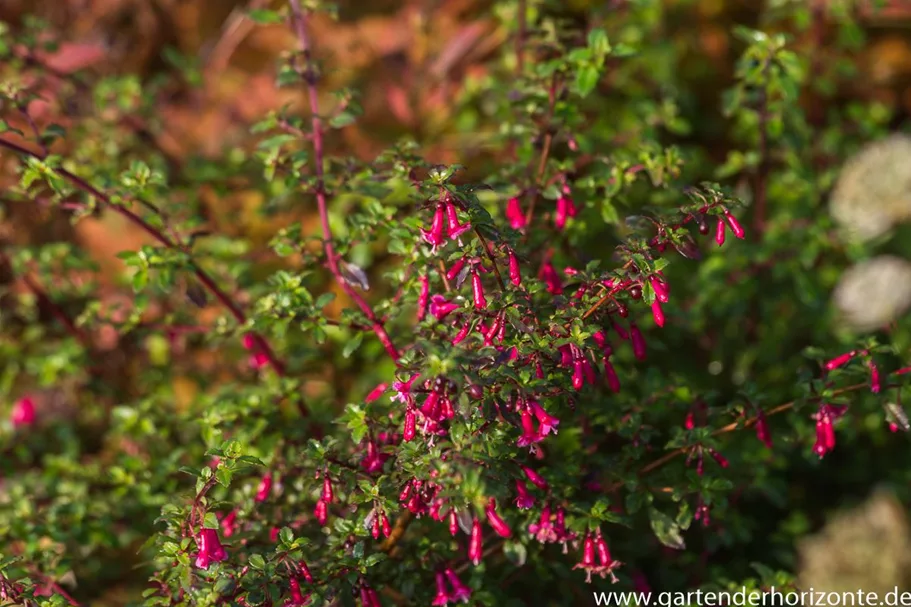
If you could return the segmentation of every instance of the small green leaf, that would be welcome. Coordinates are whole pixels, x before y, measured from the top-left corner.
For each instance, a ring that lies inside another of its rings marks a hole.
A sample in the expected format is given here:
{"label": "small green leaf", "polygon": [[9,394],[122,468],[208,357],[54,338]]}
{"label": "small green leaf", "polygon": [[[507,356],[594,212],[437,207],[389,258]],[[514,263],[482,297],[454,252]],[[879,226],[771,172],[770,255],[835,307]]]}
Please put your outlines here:
{"label": "small green leaf", "polygon": [[254,22],[262,25],[280,23],[282,22],[282,17],[277,11],[265,9],[254,9],[248,12],[248,17]]}
{"label": "small green leaf", "polygon": [[353,352],[355,352],[361,344],[363,339],[363,333],[358,331],[352,338],[348,339],[344,346],[342,354],[345,359],[349,358]]}
{"label": "small green leaf", "polygon": [[653,531],[660,542],[666,546],[679,550],[685,549],[685,543],[681,533],[680,527],[673,519],[654,508],[650,508],[649,513],[650,521]]}

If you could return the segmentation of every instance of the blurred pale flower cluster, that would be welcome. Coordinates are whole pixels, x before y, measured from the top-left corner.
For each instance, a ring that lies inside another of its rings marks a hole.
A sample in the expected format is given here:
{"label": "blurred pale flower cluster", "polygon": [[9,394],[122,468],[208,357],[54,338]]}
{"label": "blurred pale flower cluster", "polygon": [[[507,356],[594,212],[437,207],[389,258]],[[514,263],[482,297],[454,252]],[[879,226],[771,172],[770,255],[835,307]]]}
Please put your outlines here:
{"label": "blurred pale flower cluster", "polygon": [[831,196],[830,209],[833,218],[848,238],[859,241],[869,241],[885,234],[896,225],[911,218],[911,137],[900,134],[894,134],[882,140],[869,144],[846,162],[842,169]]}
{"label": "blurred pale flower cluster", "polygon": [[911,304],[911,263],[895,256],[880,256],[857,264],[850,268],[842,275],[833,295],[834,302],[844,322],[856,331],[870,331],[883,327],[906,312]]}

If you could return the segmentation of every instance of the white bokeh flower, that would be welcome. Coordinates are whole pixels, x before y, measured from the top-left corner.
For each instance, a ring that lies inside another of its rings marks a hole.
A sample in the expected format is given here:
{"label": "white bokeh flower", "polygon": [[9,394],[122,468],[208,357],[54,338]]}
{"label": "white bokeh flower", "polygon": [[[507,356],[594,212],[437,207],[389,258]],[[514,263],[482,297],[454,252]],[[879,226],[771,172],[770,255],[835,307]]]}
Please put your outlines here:
{"label": "white bokeh flower", "polygon": [[843,273],[833,293],[833,300],[845,324],[860,332],[872,331],[881,328],[904,314],[911,305],[911,263],[895,256],[881,256],[854,265]]}

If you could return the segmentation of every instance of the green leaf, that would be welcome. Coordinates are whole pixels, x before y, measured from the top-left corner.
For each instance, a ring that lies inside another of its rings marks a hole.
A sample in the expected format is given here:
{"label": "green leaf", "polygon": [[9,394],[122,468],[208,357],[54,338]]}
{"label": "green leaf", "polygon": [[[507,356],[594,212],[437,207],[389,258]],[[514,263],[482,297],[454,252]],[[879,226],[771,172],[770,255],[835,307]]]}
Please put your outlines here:
{"label": "green leaf", "polygon": [[576,76],[575,83],[578,94],[583,98],[588,96],[596,87],[600,77],[600,71],[598,67],[591,64],[580,66]]}
{"label": "green leaf", "polygon": [[654,508],[649,508],[649,516],[652,529],[656,536],[663,545],[679,550],[685,549],[685,543],[681,533],[680,527],[673,519]]}
{"label": "green leaf", "polygon": [[218,483],[227,488],[230,484],[233,476],[233,472],[230,468],[220,467],[215,471],[215,476]]}
{"label": "green leaf", "polygon": [[363,340],[363,332],[356,332],[352,338],[348,339],[344,346],[342,354],[345,359],[349,358],[353,352],[355,352],[361,344]]}
{"label": "green leaf", "polygon": [[203,527],[207,529],[220,529],[220,524],[216,515],[214,512],[207,512],[204,518]]}
{"label": "green leaf", "polygon": [[265,568],[265,560],[261,555],[257,554],[252,554],[248,560],[249,566],[255,569],[262,570]]}
{"label": "green leaf", "polygon": [[277,11],[265,9],[253,9],[247,14],[250,19],[256,23],[265,25],[266,24],[282,23],[282,16]]}
{"label": "green leaf", "polygon": [[329,119],[329,125],[333,128],[342,128],[355,122],[356,116],[352,113],[347,111],[343,111]]}

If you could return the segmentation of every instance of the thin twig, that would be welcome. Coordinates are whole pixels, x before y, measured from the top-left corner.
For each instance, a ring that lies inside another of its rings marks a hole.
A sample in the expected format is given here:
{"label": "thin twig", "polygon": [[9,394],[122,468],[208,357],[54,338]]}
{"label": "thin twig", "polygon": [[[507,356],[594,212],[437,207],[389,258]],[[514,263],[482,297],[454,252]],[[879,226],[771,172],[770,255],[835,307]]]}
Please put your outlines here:
{"label": "thin twig", "polygon": [[390,357],[398,364],[399,353],[385,329],[383,322],[376,315],[370,306],[356,290],[344,279],[339,268],[337,256],[334,249],[332,232],[330,226],[324,176],[324,148],[322,122],[319,112],[318,95],[315,72],[307,27],[307,13],[302,10],[299,0],[291,0],[292,18],[302,54],[306,63],[305,77],[311,114],[315,172],[316,176],[316,196],[323,237],[323,245],[329,269],[345,293],[355,302],[371,323],[371,327]]}

